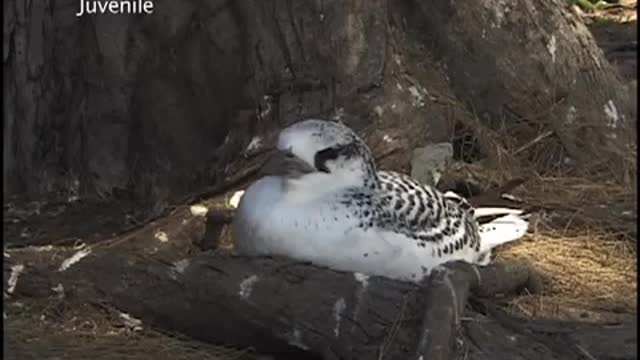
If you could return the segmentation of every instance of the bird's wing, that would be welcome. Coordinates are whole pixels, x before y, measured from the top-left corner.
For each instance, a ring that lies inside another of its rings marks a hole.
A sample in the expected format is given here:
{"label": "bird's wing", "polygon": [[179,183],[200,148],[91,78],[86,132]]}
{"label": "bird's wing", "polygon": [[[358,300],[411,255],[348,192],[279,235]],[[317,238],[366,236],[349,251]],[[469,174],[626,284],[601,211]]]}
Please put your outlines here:
{"label": "bird's wing", "polygon": [[435,242],[443,244],[452,244],[453,248],[474,248],[478,247],[479,238],[477,224],[473,217],[472,209],[462,197],[444,194],[436,189],[426,186],[403,174],[393,172],[382,171],[378,172],[381,183],[383,196],[386,200],[385,209],[393,214],[394,220],[402,226],[407,234],[420,242]]}
{"label": "bird's wing", "polygon": [[378,171],[382,187],[388,199],[387,209],[404,221],[417,237],[429,241],[443,241],[453,243],[460,241],[475,245],[479,236],[480,252],[485,252],[501,244],[516,240],[522,237],[529,227],[522,209],[518,209],[494,207],[487,207],[473,208],[467,200],[455,193],[450,191],[442,193],[436,189],[426,186],[407,176],[396,172]]}

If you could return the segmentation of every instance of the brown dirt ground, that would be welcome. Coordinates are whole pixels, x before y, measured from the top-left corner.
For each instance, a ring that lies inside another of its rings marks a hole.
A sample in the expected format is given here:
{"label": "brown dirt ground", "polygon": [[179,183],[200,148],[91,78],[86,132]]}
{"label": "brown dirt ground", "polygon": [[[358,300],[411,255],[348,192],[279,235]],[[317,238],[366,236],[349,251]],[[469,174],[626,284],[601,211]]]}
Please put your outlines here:
{"label": "brown dirt ground", "polygon": [[601,48],[603,49],[609,61],[618,66],[620,72],[623,77],[635,81],[637,77],[637,0],[621,0],[620,6],[590,14],[585,14],[586,19],[592,32]]}
{"label": "brown dirt ground", "polygon": [[172,334],[164,333],[138,326],[116,310],[92,305],[69,306],[62,303],[22,302],[11,302],[5,311],[8,318],[5,322],[5,359],[27,360],[32,359],[86,359],[88,353],[96,360],[119,359],[200,360],[244,360],[255,359],[255,355],[248,349],[241,350],[206,344]]}
{"label": "brown dirt ground", "polygon": [[[498,260],[515,257],[527,258],[540,270],[546,280],[543,294],[525,294],[507,300],[507,306],[512,312],[531,318],[575,319],[610,322],[637,315],[636,197],[635,178],[626,185],[583,178],[538,176],[512,193],[525,202],[546,209],[563,210],[543,212],[532,225],[532,229],[525,239],[507,247],[498,253]],[[79,305],[75,307],[53,302],[17,302],[5,294],[5,359],[83,359],[89,346],[96,359],[114,359],[113,350],[119,351],[118,358],[127,359],[153,358],[158,359],[255,359],[250,350],[239,350],[209,345],[133,325],[116,310],[101,306]],[[92,241],[122,232],[139,222],[128,203],[112,203],[108,206],[97,202],[83,201],[76,203],[51,200],[44,205],[32,203],[19,208],[5,204],[4,230],[6,244],[15,244],[31,238],[34,246],[55,240],[60,245],[72,245],[77,238]],[[622,1],[630,9],[614,9],[596,14],[585,14],[597,40],[611,61],[618,64],[622,75],[634,82],[637,75],[636,63],[637,31],[635,1]],[[471,172],[485,185],[503,182],[512,171],[489,171],[468,166],[465,170]],[[55,249],[43,248],[43,256],[54,256]],[[14,198],[14,204],[26,203]],[[76,224],[82,224],[80,233]]]}

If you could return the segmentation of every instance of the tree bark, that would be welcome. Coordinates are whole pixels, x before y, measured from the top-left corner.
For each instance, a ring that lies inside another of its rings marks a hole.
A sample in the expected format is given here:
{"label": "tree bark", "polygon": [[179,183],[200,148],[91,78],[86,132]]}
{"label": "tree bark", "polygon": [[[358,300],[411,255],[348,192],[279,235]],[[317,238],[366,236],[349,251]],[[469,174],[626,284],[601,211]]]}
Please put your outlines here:
{"label": "tree bark", "polygon": [[[31,267],[22,275],[13,296],[61,296],[51,290],[63,287],[65,303],[71,304],[88,302],[109,304],[142,320],[144,324],[182,333],[205,342],[254,348],[263,353],[292,358],[315,356],[327,359],[420,359],[453,359],[467,353],[471,359],[582,359],[585,352],[593,352],[596,356],[612,352],[626,356],[636,351],[628,342],[633,336],[633,322],[605,329],[582,323],[529,321],[502,315],[501,321],[465,309],[470,288],[485,293],[512,290],[522,279],[514,278],[501,266],[481,268],[477,272],[467,264],[449,264],[430,278],[424,286],[330,271],[281,259],[252,259],[204,255],[175,264],[118,254],[86,258],[64,272],[53,272]],[[490,281],[478,282],[477,274]]]}
{"label": "tree bark", "polygon": [[281,127],[300,118],[314,116],[339,117],[360,131],[375,125],[376,130],[363,132],[373,141],[389,135],[396,139],[397,153],[383,160],[383,166],[406,171],[409,160],[398,156],[423,143],[449,140],[458,122],[472,123],[476,113],[484,125],[498,127],[503,123],[519,126],[522,143],[530,141],[526,129],[543,126],[550,129],[559,140],[559,156],[565,153],[579,162],[595,153],[605,162],[614,157],[609,146],[612,126],[622,130],[635,113],[633,102],[622,89],[620,77],[605,59],[582,22],[559,0],[520,0],[507,4],[486,1],[425,3],[417,1],[228,1],[184,1],[156,0],[152,16],[75,16],[77,0],[26,2],[6,0],[3,44],[5,109],[4,194],[25,193],[34,196],[54,190],[109,197],[115,189],[127,189],[159,209],[200,187],[221,182],[245,164],[244,151],[254,136],[268,138]]}
{"label": "tree bark", "polygon": [[[485,122],[512,125],[522,122],[533,124],[547,124],[561,139],[569,155],[583,161],[602,149],[593,145],[607,140],[616,127],[629,126],[634,116],[633,101],[629,92],[620,91],[624,84],[616,70],[605,60],[602,50],[594,44],[593,37],[583,22],[569,8],[569,4],[552,1],[521,1],[504,4],[498,1],[467,1],[463,7],[451,0],[434,4],[419,2],[418,9],[404,2],[394,2],[402,15],[397,22],[409,19],[403,29],[407,32],[418,32],[427,52],[433,55],[444,67],[457,98],[468,104]],[[574,123],[579,123],[584,126],[575,128]],[[612,111],[607,112],[608,105]]]}
{"label": "tree bark", "polygon": [[[142,320],[146,324],[186,334],[201,341],[245,347],[253,347],[263,353],[296,355],[303,352],[327,358],[350,359],[417,359],[421,356],[431,359],[449,359],[454,350],[452,342],[459,336],[459,328],[470,287],[479,288],[486,269],[475,270],[467,264],[451,264],[435,274],[424,286],[321,269],[283,259],[252,259],[226,256],[202,255],[172,263],[139,256],[107,252],[93,253],[63,272],[51,271],[52,266],[29,267],[22,275],[13,293],[17,296],[60,296],[53,290],[62,285],[67,302],[107,303]],[[500,283],[499,288],[511,288],[523,278],[512,278],[503,270],[497,270],[502,277],[486,284]],[[493,292],[491,285],[481,291]]]}

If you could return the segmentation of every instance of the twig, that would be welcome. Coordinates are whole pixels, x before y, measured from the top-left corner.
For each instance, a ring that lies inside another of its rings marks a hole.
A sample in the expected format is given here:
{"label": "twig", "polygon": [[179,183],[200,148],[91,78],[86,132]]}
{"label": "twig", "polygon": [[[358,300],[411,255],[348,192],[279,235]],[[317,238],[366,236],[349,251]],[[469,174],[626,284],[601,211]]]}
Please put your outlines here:
{"label": "twig", "polygon": [[589,353],[588,351],[578,344],[575,344],[575,345],[578,349],[579,350],[590,360],[597,360],[594,356]]}
{"label": "twig", "polygon": [[523,151],[527,149],[546,138],[550,136],[554,133],[553,131],[549,130],[539,135],[528,143],[524,145],[515,151],[513,154],[516,155]]}
{"label": "twig", "polygon": [[247,181],[259,172],[264,162],[259,162],[241,173],[226,179],[222,183],[206,188],[199,192],[187,195],[178,203],[183,204],[191,204],[206,198],[213,197],[232,189]]}

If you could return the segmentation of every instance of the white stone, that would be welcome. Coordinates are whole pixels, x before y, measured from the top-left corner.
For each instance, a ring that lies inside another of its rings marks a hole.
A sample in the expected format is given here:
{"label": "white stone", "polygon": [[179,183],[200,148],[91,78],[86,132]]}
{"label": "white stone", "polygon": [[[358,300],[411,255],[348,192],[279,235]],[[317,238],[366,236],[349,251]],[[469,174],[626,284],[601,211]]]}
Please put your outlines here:
{"label": "white stone", "polygon": [[197,205],[193,205],[190,207],[190,211],[193,216],[206,216],[208,212],[208,208],[206,206],[199,204],[195,204]]}
{"label": "white stone", "polygon": [[239,204],[240,201],[245,192],[244,190],[239,190],[241,191],[236,191],[232,196],[229,201],[229,206],[230,206],[235,209],[238,208]]}
{"label": "white stone", "polygon": [[437,185],[446,168],[453,157],[453,146],[449,143],[437,143],[414,149],[411,165],[412,164],[411,177],[426,185],[433,186]]}
{"label": "white stone", "polygon": [[165,243],[169,241],[169,239],[166,233],[161,231],[158,231],[154,236],[155,239],[160,241],[161,242]]}
{"label": "white stone", "polygon": [[120,317],[125,325],[126,326],[134,330],[135,331],[141,331],[142,329],[142,321],[138,319],[133,317],[127,313],[120,313]]}

